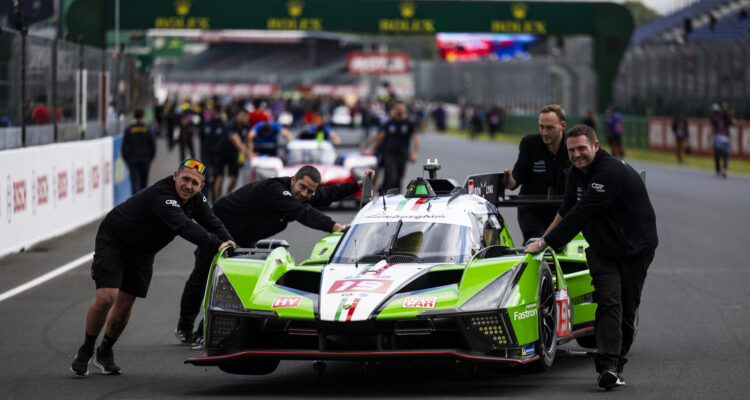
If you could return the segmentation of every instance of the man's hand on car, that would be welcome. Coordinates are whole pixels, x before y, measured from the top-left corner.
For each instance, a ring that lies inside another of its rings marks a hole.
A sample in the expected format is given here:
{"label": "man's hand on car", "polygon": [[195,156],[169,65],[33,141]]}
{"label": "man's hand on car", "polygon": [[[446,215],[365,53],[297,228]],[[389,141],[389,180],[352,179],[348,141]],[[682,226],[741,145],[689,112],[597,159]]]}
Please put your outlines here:
{"label": "man's hand on car", "polygon": [[516,182],[512,175],[511,171],[510,169],[506,169],[504,170],[505,182],[505,188],[511,190],[515,188],[516,186]]}
{"label": "man's hand on car", "polygon": [[232,247],[236,247],[236,243],[231,240],[227,241],[226,241],[221,244],[218,249],[219,252],[223,251],[224,249],[231,246]]}
{"label": "man's hand on car", "polygon": [[[373,170],[369,170],[369,169],[364,172],[364,175],[370,178],[371,182],[375,182],[376,172]],[[361,180],[357,182],[360,188],[363,186],[363,180]]]}
{"label": "man's hand on car", "polygon": [[349,224],[341,225],[343,224],[335,223],[333,227],[332,232],[339,232],[345,230],[349,228]]}

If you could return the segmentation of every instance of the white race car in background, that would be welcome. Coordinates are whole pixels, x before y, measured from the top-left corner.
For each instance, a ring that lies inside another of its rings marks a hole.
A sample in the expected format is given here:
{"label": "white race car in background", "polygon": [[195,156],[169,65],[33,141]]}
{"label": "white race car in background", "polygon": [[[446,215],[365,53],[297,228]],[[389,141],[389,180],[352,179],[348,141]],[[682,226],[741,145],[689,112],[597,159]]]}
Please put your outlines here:
{"label": "white race car in background", "polygon": [[[334,184],[346,182],[355,182],[363,179],[366,170],[376,168],[377,161],[374,155],[358,152],[347,153],[337,157],[334,146],[328,141],[322,140],[297,139],[287,143],[285,157],[258,155],[254,156],[250,163],[248,178],[250,182],[270,178],[284,176],[293,176],[303,165],[314,165],[321,173],[321,184]],[[361,194],[357,193],[353,199],[359,199]]]}

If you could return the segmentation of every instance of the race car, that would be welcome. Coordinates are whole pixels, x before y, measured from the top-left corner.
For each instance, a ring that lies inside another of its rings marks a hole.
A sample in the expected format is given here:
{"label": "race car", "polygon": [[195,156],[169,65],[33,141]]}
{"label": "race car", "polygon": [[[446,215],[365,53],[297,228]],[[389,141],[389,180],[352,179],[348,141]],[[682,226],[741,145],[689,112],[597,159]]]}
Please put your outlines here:
{"label": "race car", "polygon": [[[377,161],[375,156],[358,152],[348,153],[338,156],[334,147],[329,141],[318,139],[297,139],[288,143],[286,147],[286,153],[284,157],[279,157],[259,155],[252,158],[248,174],[250,182],[280,176],[293,176],[303,165],[314,165],[321,173],[321,184],[326,185],[347,182],[355,182],[363,179],[366,170],[376,168]],[[353,199],[359,199],[360,194],[356,194]]]}
{"label": "race car", "polygon": [[414,178],[405,194],[390,193],[371,199],[370,182],[366,182],[362,207],[345,233],[331,233],[316,243],[308,259],[296,264],[284,240],[261,240],[255,248],[227,250],[215,256],[206,290],[204,338],[205,355],[184,361],[197,366],[216,366],[226,372],[240,374],[267,374],[274,371],[281,360],[313,360],[319,374],[325,366],[324,360],[361,360],[367,363],[393,359],[453,359],[473,364],[484,364],[520,372],[546,370],[552,366],[558,345],[576,338],[583,344],[592,345],[595,302],[584,251],[588,244],[580,235],[558,252],[551,249],[537,255],[523,254],[523,248],[516,247],[497,205],[502,202],[520,202],[497,193],[502,173],[472,176],[460,187],[455,180],[436,178],[437,163],[424,165],[431,178]]}

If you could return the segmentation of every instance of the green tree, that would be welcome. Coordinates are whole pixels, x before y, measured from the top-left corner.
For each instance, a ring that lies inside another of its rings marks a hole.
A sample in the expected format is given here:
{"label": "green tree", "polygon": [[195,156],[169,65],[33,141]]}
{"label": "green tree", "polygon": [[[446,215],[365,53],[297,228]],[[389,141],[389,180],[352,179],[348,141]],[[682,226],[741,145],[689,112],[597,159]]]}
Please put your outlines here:
{"label": "green tree", "polygon": [[661,16],[658,12],[650,8],[640,1],[625,1],[624,6],[629,9],[634,19],[635,24],[638,26],[657,18]]}

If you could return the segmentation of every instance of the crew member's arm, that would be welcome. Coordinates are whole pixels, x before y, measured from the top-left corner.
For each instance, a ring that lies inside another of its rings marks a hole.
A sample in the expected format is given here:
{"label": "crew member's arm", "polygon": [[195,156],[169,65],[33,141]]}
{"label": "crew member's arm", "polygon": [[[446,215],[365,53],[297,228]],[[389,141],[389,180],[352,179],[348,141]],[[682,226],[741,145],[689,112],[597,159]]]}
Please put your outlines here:
{"label": "crew member's arm", "polygon": [[280,132],[280,133],[284,138],[287,142],[287,143],[292,141],[295,139],[293,135],[288,129],[281,127]]}
{"label": "crew member's arm", "polygon": [[[561,210],[557,215],[562,217],[558,222],[553,221],[552,229],[547,231],[541,240],[527,246],[526,252],[536,253],[548,246],[555,248],[560,248],[574,238],[577,233],[581,231],[588,220],[597,213],[604,212],[617,197],[622,190],[623,180],[613,172],[604,171],[594,174],[590,179],[592,185],[597,184],[601,185],[599,189],[587,188],[580,199],[575,204],[566,214],[564,209],[565,203],[561,206]],[[567,197],[569,189],[565,191]]]}
{"label": "crew member's arm", "polygon": [[364,151],[372,144],[372,153],[377,153],[378,149],[382,143],[385,137],[385,130],[381,129],[376,135],[368,137],[363,145],[360,146],[360,150]]}
{"label": "crew member's arm", "polygon": [[254,154],[254,141],[257,136],[257,131],[253,128],[248,134],[246,137],[246,141],[245,145],[246,151],[245,153],[248,160],[250,160]]}
{"label": "crew member's arm", "polygon": [[328,232],[332,232],[338,230],[343,229],[343,226],[334,222],[330,217],[308,204],[299,202],[293,198],[290,191],[281,185],[277,187],[273,187],[269,192],[267,199],[268,204],[275,209],[282,212],[294,220],[298,221],[304,225],[311,228]]}
{"label": "crew member's arm", "polygon": [[413,144],[412,147],[412,151],[410,154],[409,158],[410,162],[415,163],[418,159],[418,152],[420,144],[420,138],[419,133],[415,131],[412,135],[411,139]]}
{"label": "crew member's arm", "polygon": [[[319,185],[308,203],[315,208],[320,208],[329,206],[333,202],[340,200],[348,196],[356,194],[361,188],[363,184],[363,180],[356,182],[347,182],[330,185]],[[366,170],[365,175],[370,177],[370,178],[374,183],[375,175],[375,170]]]}
{"label": "crew member's arm", "polygon": [[340,146],[341,144],[341,139],[333,129],[328,130],[329,140],[333,146]]}
{"label": "crew member's arm", "polygon": [[[155,215],[160,220],[170,229],[177,234],[196,245],[213,249],[220,249],[225,243],[216,235],[210,232],[187,216],[180,206],[180,199],[176,196],[165,195],[155,196]],[[200,192],[198,196],[204,197]]]}
{"label": "crew member's arm", "polygon": [[512,172],[506,168],[505,172],[507,177],[506,189],[513,190],[527,181],[528,176],[528,172],[531,168],[531,153],[526,145],[526,141],[522,139],[521,143],[519,145],[519,153],[518,158],[513,168]]}

